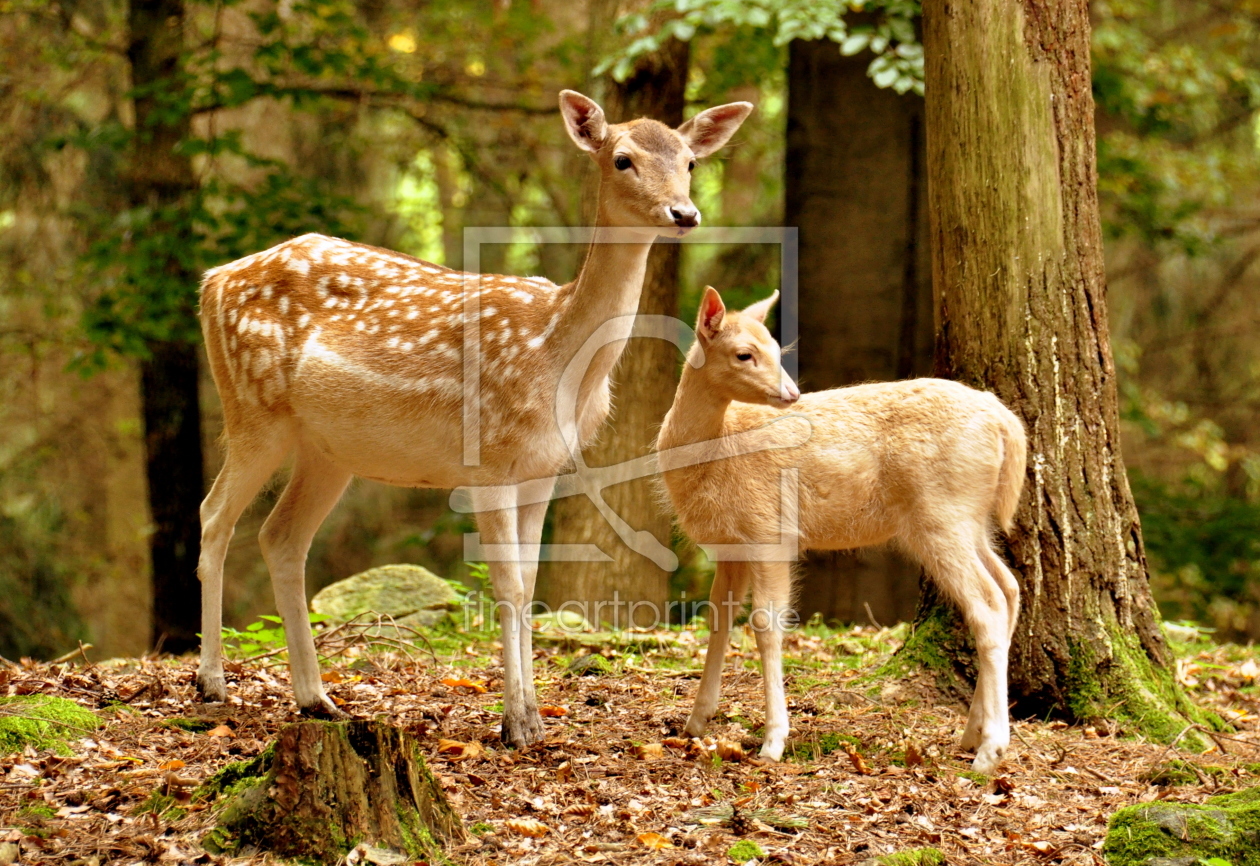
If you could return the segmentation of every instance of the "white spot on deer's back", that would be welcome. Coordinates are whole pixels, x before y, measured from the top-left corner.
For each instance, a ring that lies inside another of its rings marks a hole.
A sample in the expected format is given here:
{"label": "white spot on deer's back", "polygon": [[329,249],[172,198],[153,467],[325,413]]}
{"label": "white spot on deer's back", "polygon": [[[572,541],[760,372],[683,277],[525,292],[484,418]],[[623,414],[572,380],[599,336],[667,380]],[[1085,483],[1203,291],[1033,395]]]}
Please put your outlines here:
{"label": "white spot on deer's back", "polygon": [[284,295],[279,300],[278,305],[281,316],[287,316],[289,311],[290,301],[288,295]]}

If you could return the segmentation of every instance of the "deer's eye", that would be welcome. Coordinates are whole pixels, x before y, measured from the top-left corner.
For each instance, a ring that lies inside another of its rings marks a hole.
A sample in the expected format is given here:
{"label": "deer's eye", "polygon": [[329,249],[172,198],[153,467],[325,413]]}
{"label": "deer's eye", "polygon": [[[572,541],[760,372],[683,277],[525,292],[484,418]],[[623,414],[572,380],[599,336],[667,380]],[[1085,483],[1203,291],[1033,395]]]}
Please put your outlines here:
{"label": "deer's eye", "polygon": [[743,361],[748,361],[752,360],[753,356],[751,352],[739,352],[736,356],[738,360]]}
{"label": "deer's eye", "polygon": [[696,166],[696,164],[695,160],[691,160],[689,164],[688,169],[689,172],[693,171]]}
{"label": "deer's eye", "polygon": [[631,167],[632,163],[629,157],[624,155],[617,155],[614,160],[614,165],[617,170],[625,170]]}

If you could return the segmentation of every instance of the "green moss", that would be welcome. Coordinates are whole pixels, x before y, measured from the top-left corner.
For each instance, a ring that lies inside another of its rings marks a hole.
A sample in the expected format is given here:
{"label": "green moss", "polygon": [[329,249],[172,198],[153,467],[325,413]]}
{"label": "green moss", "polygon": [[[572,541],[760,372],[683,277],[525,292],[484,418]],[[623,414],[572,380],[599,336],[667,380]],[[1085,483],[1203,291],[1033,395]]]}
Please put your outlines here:
{"label": "green moss", "polygon": [[817,760],[848,745],[859,747],[863,745],[860,739],[851,735],[828,731],[809,741],[794,743],[788,751],[788,757],[795,761],[804,761]]}
{"label": "green moss", "polygon": [[1072,643],[1068,682],[1070,712],[1077,721],[1116,720],[1127,733],[1142,735],[1158,742],[1170,743],[1180,737],[1179,744],[1196,749],[1203,749],[1207,744],[1196,731],[1187,729],[1194,725],[1214,730],[1227,730],[1228,726],[1217,716],[1193,704],[1174,680],[1172,672],[1153,665],[1133,633],[1125,633],[1113,624],[1108,629],[1108,639],[1113,655],[1109,661],[1100,660],[1082,644]]}
{"label": "green moss", "polygon": [[926,672],[934,677],[938,688],[943,692],[967,700],[971,694],[976,672],[971,660],[974,656],[974,649],[969,630],[964,627],[958,614],[953,607],[944,604],[933,607],[923,621],[917,622],[907,634],[901,648],[870,674],[857,680],[870,686],[872,692],[878,692],[882,683],[889,681],[899,681],[913,674]]}
{"label": "green moss", "polygon": [[911,849],[875,858],[874,862],[880,866],[946,866],[947,862],[944,854],[938,849],[930,847]]}
{"label": "green moss", "polygon": [[1154,785],[1163,786],[1197,785],[1209,778],[1222,780],[1229,775],[1229,771],[1221,767],[1195,764],[1181,759],[1174,759],[1148,770],[1139,777],[1141,781]]}
{"label": "green moss", "polygon": [[196,733],[204,733],[216,727],[217,723],[211,720],[190,718],[184,718],[178,717],[165,720],[161,722],[161,726],[175,728],[186,731]]}
{"label": "green moss", "polygon": [[738,863],[744,863],[750,860],[761,859],[766,856],[765,851],[755,842],[751,840],[745,839],[737,842],[728,849],[727,856]]}
{"label": "green moss", "polygon": [[169,822],[175,822],[186,816],[187,812],[174,797],[155,791],[143,802],[134,809],[131,813],[134,817],[151,813]]}
{"label": "green moss", "polygon": [[990,777],[984,774],[968,770],[958,771],[958,777],[970,779],[976,786],[983,787],[989,785]]}
{"label": "green moss", "polygon": [[494,829],[493,825],[486,822],[475,822],[469,829],[474,836],[482,836]]}
{"label": "green moss", "polygon": [[41,820],[56,817],[57,811],[46,803],[34,803],[21,809],[18,814],[20,818]]}
{"label": "green moss", "polygon": [[1201,805],[1193,804],[1159,803],[1130,806],[1120,810],[1112,817],[1103,850],[1109,866],[1147,866],[1153,858],[1224,859],[1234,866],[1260,866],[1260,787],[1211,798]]}
{"label": "green moss", "polygon": [[42,695],[0,698],[0,755],[21,751],[28,745],[39,750],[50,749],[64,755],[72,754],[68,742],[88,735],[103,724],[93,712],[68,699]]}

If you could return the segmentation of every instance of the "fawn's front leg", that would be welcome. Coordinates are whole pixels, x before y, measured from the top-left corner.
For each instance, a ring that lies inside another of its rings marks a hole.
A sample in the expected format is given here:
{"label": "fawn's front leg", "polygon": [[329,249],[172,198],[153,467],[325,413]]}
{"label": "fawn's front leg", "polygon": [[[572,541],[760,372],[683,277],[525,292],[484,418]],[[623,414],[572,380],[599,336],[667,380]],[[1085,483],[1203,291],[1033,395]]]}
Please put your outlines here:
{"label": "fawn's front leg", "polygon": [[702,736],[716,711],[720,692],[722,671],[733,621],[742,609],[748,586],[748,564],[742,562],[718,561],[709,601],[711,630],[707,646],[704,669],[693,708],[685,728],[686,733],[691,736]]}

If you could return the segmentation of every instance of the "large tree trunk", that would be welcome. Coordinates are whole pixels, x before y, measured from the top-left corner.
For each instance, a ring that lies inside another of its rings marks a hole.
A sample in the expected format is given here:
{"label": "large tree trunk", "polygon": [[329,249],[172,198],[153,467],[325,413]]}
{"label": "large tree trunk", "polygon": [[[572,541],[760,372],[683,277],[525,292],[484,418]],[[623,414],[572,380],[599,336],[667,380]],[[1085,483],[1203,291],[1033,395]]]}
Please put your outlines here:
{"label": "large tree trunk", "polygon": [[[610,557],[612,561],[546,564],[540,576],[540,599],[554,610],[567,602],[586,603],[589,615],[597,613],[593,603],[618,601],[646,603],[636,618],[643,625],[649,617],[642,611],[655,610],[663,620],[668,602],[670,573],[624,544],[586,497],[571,497],[553,503],[553,544],[595,544]],[[583,454],[588,466],[608,466],[650,454],[659,425],[672,403],[679,363],[675,346],[661,339],[639,339],[630,341],[613,376],[614,413],[598,444]],[[689,51],[687,43],[671,39],[657,52],[642,59],[630,79],[610,85],[605,109],[612,123],[647,116],[677,127],[683,120]],[[634,529],[650,532],[661,544],[670,547],[672,518],[659,507],[652,479],[646,478],[606,488],[602,493],[610,506]],[[638,314],[678,316],[679,245],[657,243],[650,254]],[[600,609],[605,617],[620,616],[619,626],[628,626],[625,607]]]}
{"label": "large tree trunk", "polygon": [[[150,539],[154,601],[152,629],[153,644],[176,654],[198,646],[200,588],[195,574],[199,550],[199,506],[204,488],[196,346],[191,342],[172,340],[150,343],[148,357],[142,361],[142,394],[148,487],[153,532]],[[128,50],[135,96],[135,140],[127,178],[131,207],[151,209],[155,213],[179,204],[197,188],[189,158],[176,152],[176,146],[189,135],[189,113],[162,103],[164,99],[178,99],[183,90],[179,65],[183,44],[184,8],[182,0],[131,0],[128,17],[129,35]],[[173,253],[160,270],[189,288],[183,315],[187,316],[188,327],[172,329],[176,332],[195,331],[194,291],[198,277]],[[156,218],[146,230],[169,234],[171,251],[181,250],[181,238],[191,245],[190,226],[178,220],[169,225]]]}
{"label": "large tree trunk", "polygon": [[[924,5],[932,263],[938,318],[937,373],[993,391],[1024,419],[1029,437],[1028,477],[1008,551],[1022,582],[1023,605],[1011,653],[1011,693],[1023,713],[1055,712],[1079,719],[1116,718],[1128,729],[1171,738],[1185,727],[1174,712],[1194,714],[1168,672],[1170,660],[1150,592],[1140,527],[1120,453],[1115,370],[1108,338],[1102,244],[1097,199],[1087,0],[953,3],[929,0]],[[963,644],[959,623],[936,607],[924,612],[916,639]]]}
{"label": "large tree trunk", "polygon": [[[799,227],[800,380],[803,387],[814,390],[928,374],[931,368],[932,346],[931,290],[924,173],[923,100],[876,87],[867,74],[869,56],[843,57],[834,41],[796,41],[789,48],[785,224]],[[919,568],[889,549],[872,549],[855,553],[813,552],[801,566],[800,612],[803,618],[819,612],[828,620],[894,622],[912,618],[918,593]]]}

